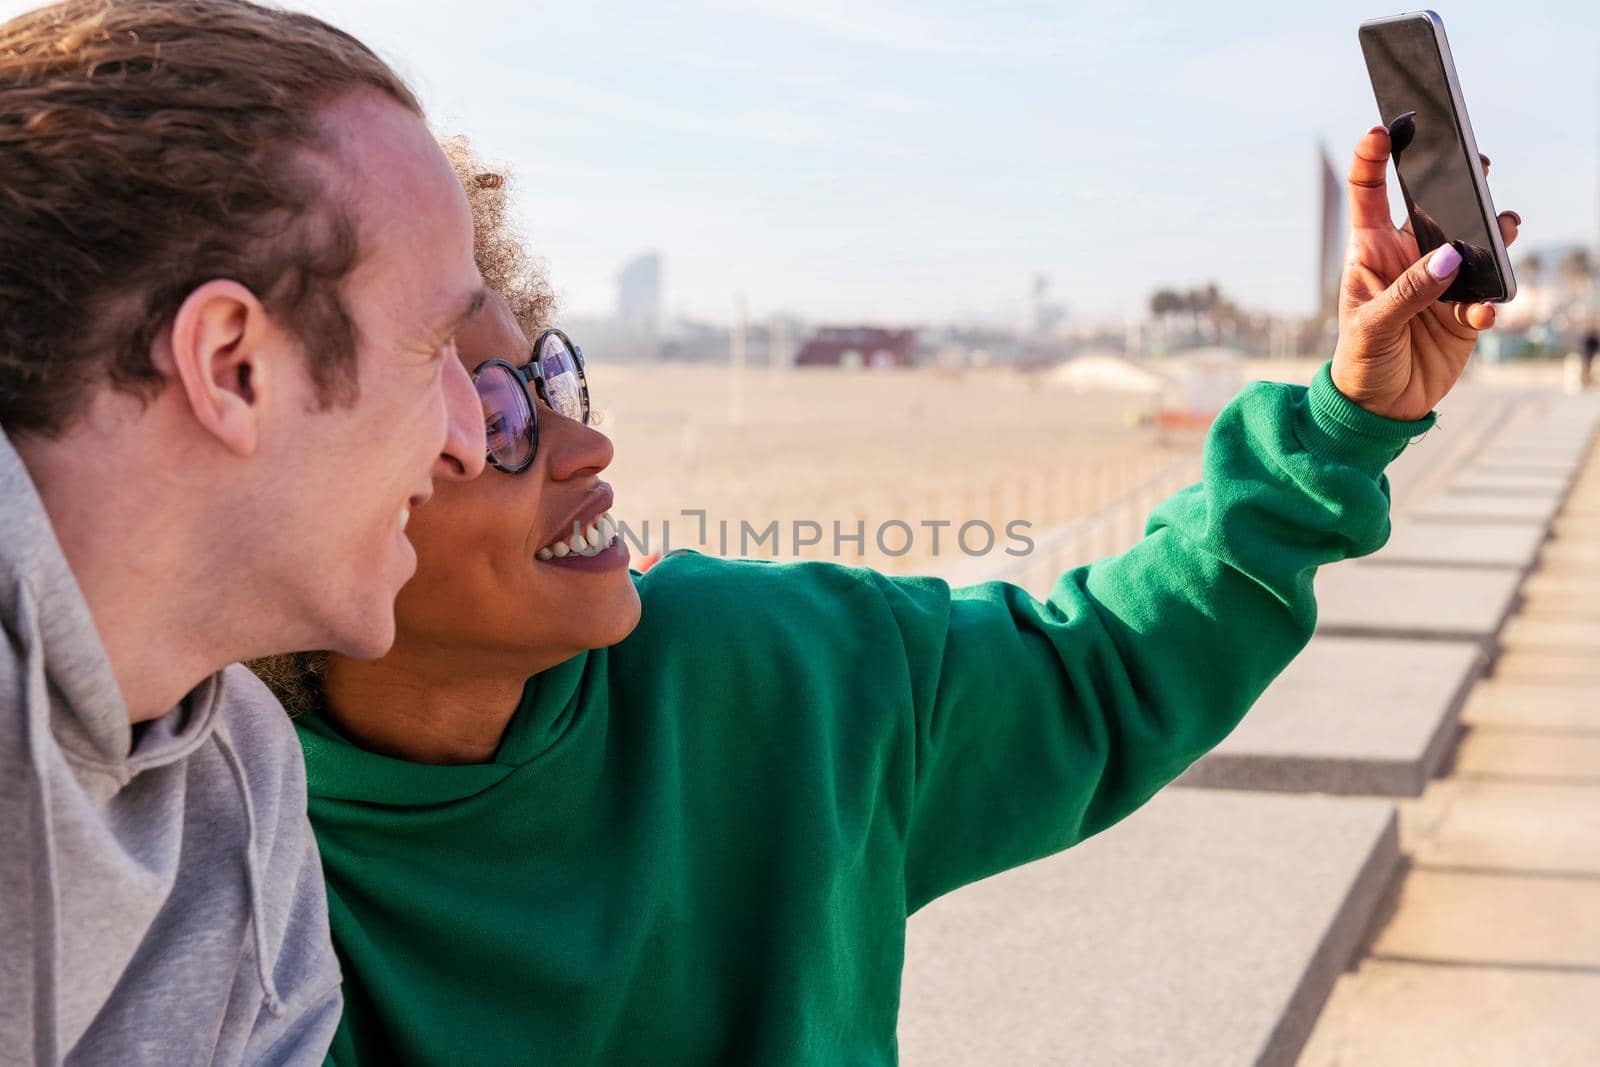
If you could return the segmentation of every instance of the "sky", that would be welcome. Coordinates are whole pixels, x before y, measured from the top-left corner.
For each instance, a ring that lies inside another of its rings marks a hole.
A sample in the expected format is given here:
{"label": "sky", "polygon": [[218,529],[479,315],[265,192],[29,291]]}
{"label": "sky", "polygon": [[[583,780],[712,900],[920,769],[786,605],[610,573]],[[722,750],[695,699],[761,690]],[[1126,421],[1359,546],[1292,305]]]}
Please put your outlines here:
{"label": "sky", "polygon": [[[414,84],[439,130],[466,133],[483,155],[510,167],[524,234],[547,264],[567,318],[610,312],[618,267],[639,251],[662,252],[668,312],[726,322],[741,295],[756,316],[788,311],[813,320],[925,323],[1016,319],[1033,273],[1045,272],[1073,319],[1113,321],[1142,311],[1153,288],[1216,282],[1243,305],[1295,315],[1311,311],[1315,290],[1319,143],[1326,143],[1341,178],[1354,142],[1377,118],[1355,33],[1361,20],[1394,11],[1349,3],[949,3],[942,0],[693,0],[673,5],[595,0],[559,4],[465,0],[286,0],[357,34]],[[1600,3],[1468,3],[1440,6],[1498,208],[1519,210],[1527,247],[1596,241],[1600,227]],[[0,12],[32,5],[0,0]]]}

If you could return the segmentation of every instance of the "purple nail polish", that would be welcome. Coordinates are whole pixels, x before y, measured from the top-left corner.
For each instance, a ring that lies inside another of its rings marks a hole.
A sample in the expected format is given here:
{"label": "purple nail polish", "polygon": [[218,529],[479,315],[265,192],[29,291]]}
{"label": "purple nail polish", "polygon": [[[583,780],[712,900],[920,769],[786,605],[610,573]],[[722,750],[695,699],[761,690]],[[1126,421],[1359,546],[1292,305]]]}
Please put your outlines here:
{"label": "purple nail polish", "polygon": [[1428,260],[1427,269],[1430,275],[1436,279],[1443,280],[1455,272],[1462,262],[1462,255],[1453,245],[1448,243],[1439,247]]}

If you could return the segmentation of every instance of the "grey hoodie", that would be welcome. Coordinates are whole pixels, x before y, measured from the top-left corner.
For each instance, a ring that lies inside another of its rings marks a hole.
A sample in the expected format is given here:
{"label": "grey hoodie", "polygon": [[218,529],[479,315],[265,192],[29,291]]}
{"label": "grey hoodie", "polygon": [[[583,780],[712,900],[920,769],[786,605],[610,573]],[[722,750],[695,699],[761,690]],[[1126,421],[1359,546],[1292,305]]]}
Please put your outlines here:
{"label": "grey hoodie", "polygon": [[7,637],[0,654],[0,1063],[311,1064],[323,1061],[341,1010],[338,967],[331,948],[321,867],[307,819],[303,757],[288,719],[260,682],[239,665],[214,675],[158,720],[133,728],[89,612],[25,468],[0,430],[0,619]]}

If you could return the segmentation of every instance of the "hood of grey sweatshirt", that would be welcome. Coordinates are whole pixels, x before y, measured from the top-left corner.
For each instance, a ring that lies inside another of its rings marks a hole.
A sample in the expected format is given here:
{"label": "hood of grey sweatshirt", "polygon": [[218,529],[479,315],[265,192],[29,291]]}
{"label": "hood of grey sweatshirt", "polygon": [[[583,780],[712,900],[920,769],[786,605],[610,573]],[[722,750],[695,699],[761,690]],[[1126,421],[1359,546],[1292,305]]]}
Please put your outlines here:
{"label": "hood of grey sweatshirt", "polygon": [[[322,1063],[341,1010],[338,969],[329,938],[324,884],[306,812],[303,756],[287,717],[259,680],[237,664],[209,678],[161,718],[133,726],[92,618],[25,467],[0,430],[0,619],[7,641],[0,649],[0,928],[0,1054],[7,1062],[143,1064]],[[175,581],[223,580],[196,573]]]}

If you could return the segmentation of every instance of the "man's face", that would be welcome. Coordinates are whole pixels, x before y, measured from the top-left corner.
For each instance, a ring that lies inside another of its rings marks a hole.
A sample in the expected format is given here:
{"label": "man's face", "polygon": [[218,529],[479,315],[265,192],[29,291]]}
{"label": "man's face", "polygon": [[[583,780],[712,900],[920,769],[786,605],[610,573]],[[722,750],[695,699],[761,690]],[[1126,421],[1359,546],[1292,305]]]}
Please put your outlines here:
{"label": "man's face", "polygon": [[404,530],[410,511],[431,496],[433,477],[472,478],[482,470],[485,453],[482,410],[468,375],[455,354],[454,335],[482,302],[482,283],[473,258],[473,227],[465,198],[445,158],[420,119],[386,99],[365,93],[333,104],[322,121],[334,144],[338,186],[327,195],[345,197],[357,225],[361,258],[341,290],[357,330],[359,397],[354,405],[317,410],[306,381],[306,404],[286,409],[276,429],[272,462],[281,476],[275,496],[281,503],[285,550],[274,567],[290,610],[301,610],[314,644],[365,659],[381,655],[394,640],[393,598],[415,570],[416,557]]}

